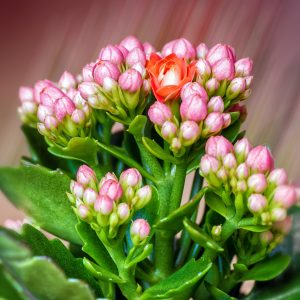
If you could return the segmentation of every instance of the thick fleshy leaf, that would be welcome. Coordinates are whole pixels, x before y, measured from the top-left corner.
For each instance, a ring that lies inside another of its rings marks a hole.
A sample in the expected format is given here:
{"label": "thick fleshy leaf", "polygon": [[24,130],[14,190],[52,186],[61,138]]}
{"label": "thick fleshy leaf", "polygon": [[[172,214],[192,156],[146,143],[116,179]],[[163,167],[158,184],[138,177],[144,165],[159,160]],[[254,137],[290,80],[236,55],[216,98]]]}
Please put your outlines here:
{"label": "thick fleshy leaf", "polygon": [[152,299],[164,299],[172,297],[178,295],[191,287],[207,274],[213,263],[203,259],[196,260],[192,259],[181,268],[169,277],[165,279],[154,285],[145,291],[141,297],[141,300]]}
{"label": "thick fleshy leaf", "polygon": [[169,214],[168,216],[160,220],[153,226],[158,229],[162,229],[178,231],[182,229],[182,224],[183,220],[185,217],[189,218],[195,211],[197,207],[197,206],[204,195],[207,189],[208,188],[204,188],[193,197],[193,199],[177,209]]}
{"label": "thick fleshy leaf", "polygon": [[277,254],[258,263],[241,277],[240,281],[252,280],[261,281],[267,281],[272,279],[278,276],[279,275],[289,266],[291,259],[289,256],[285,255]]}
{"label": "thick fleshy leaf", "polygon": [[94,139],[88,137],[84,138],[79,137],[75,137],[71,139],[66,147],[52,146],[48,148],[49,152],[54,155],[62,158],[69,159],[78,160],[87,164],[91,166],[94,166],[98,164],[97,153],[99,148],[97,144]]}
{"label": "thick fleshy leaf", "polygon": [[70,187],[70,178],[60,171],[52,171],[38,165],[28,165],[15,168],[5,167],[0,169],[0,188],[12,203],[17,207],[25,212],[29,216],[42,228],[51,233],[71,242],[79,244],[80,240],[75,229],[77,222],[77,218],[72,209],[66,194]]}
{"label": "thick fleshy leaf", "polygon": [[137,115],[131,123],[127,131],[133,135],[136,139],[141,140],[144,135],[144,131],[147,121],[147,117],[143,115]]}
{"label": "thick fleshy leaf", "polygon": [[211,284],[207,282],[205,282],[205,286],[206,288],[214,299],[219,300],[235,300],[236,298],[230,296],[221,290]]}
{"label": "thick fleshy leaf", "polygon": [[183,222],[185,228],[189,234],[192,239],[193,240],[200,245],[205,248],[207,248],[213,250],[217,252],[222,252],[225,250],[216,242],[195,223],[186,218],[185,218]]}
{"label": "thick fleshy leaf", "polygon": [[222,130],[222,135],[226,138],[232,142],[235,142],[236,139],[239,134],[241,125],[241,122],[238,120],[231,125],[223,131]]}
{"label": "thick fleshy leaf", "polygon": [[238,228],[241,229],[243,229],[248,231],[260,233],[260,232],[264,232],[270,229],[270,226],[258,225],[242,225],[240,226],[239,224]]}

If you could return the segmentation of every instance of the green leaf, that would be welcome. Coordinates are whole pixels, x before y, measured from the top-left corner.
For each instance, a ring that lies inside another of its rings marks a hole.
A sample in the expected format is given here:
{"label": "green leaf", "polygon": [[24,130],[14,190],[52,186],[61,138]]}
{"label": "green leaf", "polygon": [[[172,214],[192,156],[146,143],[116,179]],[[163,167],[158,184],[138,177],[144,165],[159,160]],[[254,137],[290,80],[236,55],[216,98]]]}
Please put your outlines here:
{"label": "green leaf", "polygon": [[240,281],[252,280],[261,281],[267,281],[272,279],[278,276],[279,275],[289,266],[291,259],[288,255],[277,254],[269,258],[268,258],[257,264],[241,277]]}
{"label": "green leaf", "polygon": [[172,163],[177,164],[180,162],[178,158],[177,160],[175,157],[164,151],[164,149],[160,146],[153,140],[150,139],[146,137],[144,137],[143,136],[142,141],[147,150],[156,157],[162,160],[167,161]]}
{"label": "green leaf", "polygon": [[145,291],[141,296],[141,300],[152,299],[164,299],[172,297],[178,295],[184,291],[191,288],[195,284],[202,278],[204,277],[211,267],[212,263],[202,258],[196,261],[193,259],[188,262],[184,266],[167,278],[154,285]]}
{"label": "green leaf", "polygon": [[103,268],[113,273],[118,274],[117,268],[111,257],[93,229],[90,226],[90,225],[84,222],[80,222],[76,227],[78,233],[83,243],[83,247],[82,250],[95,260],[96,263]]}
{"label": "green leaf", "polygon": [[226,207],[226,206],[222,200],[218,195],[211,191],[207,191],[205,195],[205,201],[208,206],[219,214],[223,216],[224,218],[229,219],[233,217],[235,212],[233,207]]}
{"label": "green leaf", "polygon": [[72,159],[81,161],[91,166],[96,166],[98,163],[97,153],[99,148],[95,140],[89,137],[83,138],[79,137],[75,137],[71,139],[66,147],[54,146],[49,147],[48,150],[50,153],[56,156],[67,159]]}
{"label": "green leaf", "polygon": [[131,123],[127,131],[133,135],[137,140],[141,140],[144,135],[144,131],[147,121],[147,117],[143,115],[137,115]]}
{"label": "green leaf", "polygon": [[241,122],[238,120],[235,122],[223,131],[222,130],[222,135],[230,141],[234,143],[239,133],[241,125]]}
{"label": "green leaf", "polygon": [[35,257],[22,262],[16,263],[15,268],[21,280],[32,294],[39,299],[48,300],[58,299],[79,300],[85,299],[86,300],[91,300],[95,299],[87,284],[75,279],[68,280],[60,269],[52,263],[49,259],[42,257]]}
{"label": "green leaf", "polygon": [[219,300],[233,300],[237,298],[235,298],[230,296],[221,290],[209,283],[205,281],[205,286],[206,288],[213,297],[214,299]]}
{"label": "green leaf", "polygon": [[195,211],[197,207],[197,206],[207,190],[207,188],[204,188],[195,195],[192,200],[188,202],[174,211],[172,212],[166,217],[160,220],[154,226],[154,228],[178,231],[182,228],[182,224],[183,220],[185,217],[189,218]]}
{"label": "green leaf", "polygon": [[223,248],[219,246],[217,242],[216,242],[195,223],[186,218],[185,218],[183,222],[185,228],[193,240],[200,245],[205,248],[211,249],[217,252],[223,252],[224,250]]}
{"label": "green leaf", "polygon": [[248,231],[255,232],[259,233],[264,232],[270,229],[270,226],[258,225],[242,225],[240,226],[239,224],[238,228],[241,229],[243,229]]}
{"label": "green leaf", "polygon": [[143,249],[137,249],[141,251],[136,251],[137,253],[138,254],[134,253],[132,258],[128,260],[128,256],[125,262],[127,268],[129,268],[132,266],[133,266],[147,258],[151,253],[153,249],[153,245],[152,244],[148,244],[144,247],[141,248]]}
{"label": "green leaf", "polygon": [[79,244],[80,240],[75,229],[77,223],[77,219],[72,209],[66,194],[70,187],[70,178],[60,171],[52,171],[46,168],[36,165],[27,165],[16,168],[5,167],[0,169],[0,187],[3,192],[15,206],[24,211],[28,216],[32,217],[39,226],[51,233],[71,242]]}

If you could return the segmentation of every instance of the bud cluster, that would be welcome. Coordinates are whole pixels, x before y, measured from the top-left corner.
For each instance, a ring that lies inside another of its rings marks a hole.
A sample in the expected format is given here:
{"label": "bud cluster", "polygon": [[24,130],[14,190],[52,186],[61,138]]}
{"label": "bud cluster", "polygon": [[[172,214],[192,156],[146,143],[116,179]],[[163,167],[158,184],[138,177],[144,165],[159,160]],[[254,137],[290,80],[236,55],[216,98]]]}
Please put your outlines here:
{"label": "bud cluster", "polygon": [[164,103],[157,101],[149,108],[148,114],[151,122],[155,124],[155,128],[162,138],[170,144],[170,149],[175,155],[180,156],[186,152],[186,148],[192,145],[201,138],[204,139],[209,136],[218,134],[225,128],[231,124],[231,117],[230,113],[224,111],[224,102],[221,96],[216,96],[209,98],[205,89],[198,82],[191,82],[184,85],[181,91],[181,97],[182,101],[179,103],[179,107],[169,102]]}
{"label": "bud cluster", "polygon": [[108,112],[124,122],[129,122],[134,115],[142,113],[146,105],[146,97],[150,89],[150,85],[146,75],[146,61],[155,49],[148,43],[143,44],[136,38],[132,36],[128,36],[118,45],[108,45],[100,51],[97,61],[86,65],[82,71],[83,82],[79,86],[79,90],[83,98],[86,99],[91,106],[96,109],[100,109]]}
{"label": "bud cluster", "polygon": [[[95,172],[87,166],[83,165],[78,169],[76,181],[72,181],[70,186],[71,192],[68,196],[74,207],[74,209],[79,218],[91,224],[96,231],[104,230],[107,237],[111,239],[116,237],[119,231],[120,226],[128,223],[131,219],[135,211],[139,210],[148,204],[152,197],[152,188],[148,185],[142,186],[142,178],[140,173],[134,168],[128,169],[122,172],[119,179],[112,173],[108,173],[98,182]],[[142,221],[133,224],[132,234],[136,243],[142,242],[149,234],[150,227],[148,227]],[[144,224],[139,224],[141,222]]]}
{"label": "bud cluster", "polygon": [[268,148],[264,146],[259,146],[253,147],[246,138],[237,141],[234,145],[222,136],[218,136],[209,138],[206,144],[206,153],[202,158],[200,164],[200,173],[206,180],[209,186],[217,191],[220,190],[225,190],[232,202],[225,205],[234,205],[234,199],[241,196],[243,200],[243,217],[256,217],[258,225],[272,226],[272,230],[279,227],[279,224],[287,222],[287,209],[296,203],[296,189],[288,183],[287,174],[283,169],[274,169],[274,162],[271,154]]}

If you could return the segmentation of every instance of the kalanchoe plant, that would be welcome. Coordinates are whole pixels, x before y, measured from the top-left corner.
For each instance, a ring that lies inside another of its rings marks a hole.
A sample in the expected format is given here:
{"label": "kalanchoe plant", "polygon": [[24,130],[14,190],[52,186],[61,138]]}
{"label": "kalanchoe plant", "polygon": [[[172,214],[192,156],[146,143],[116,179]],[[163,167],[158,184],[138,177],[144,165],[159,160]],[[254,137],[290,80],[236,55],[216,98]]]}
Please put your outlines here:
{"label": "kalanchoe plant", "polygon": [[[82,73],[77,76],[65,71],[57,83],[47,80],[38,81],[33,88],[21,87],[19,93],[21,104],[19,110],[23,131],[29,144],[31,156],[23,158],[19,168],[4,167],[0,169],[0,186],[11,202],[27,214],[26,223],[7,221],[7,227],[0,228],[0,297],[7,299],[148,299],[241,299],[240,288],[244,281],[256,280],[255,289],[246,299],[271,299],[261,283],[282,276],[275,282],[282,285],[282,290],[275,290],[277,299],[283,299],[287,293],[294,299],[299,299],[298,277],[288,280],[293,275],[287,242],[294,238],[289,233],[292,226],[292,214],[300,210],[296,205],[299,190],[289,183],[287,173],[282,169],[276,168],[270,150],[265,146],[253,147],[239,129],[247,114],[242,101],[249,97],[252,80],[252,61],[248,58],[236,59],[235,49],[228,45],[217,44],[210,49],[202,43],[195,48],[189,41],[183,38],[169,42],[158,52],[149,42],[143,43],[133,36],[128,36],[120,44],[104,46],[95,60],[83,67]],[[183,193],[187,175],[195,171],[190,195]],[[118,131],[112,129],[115,123],[123,123],[122,129]],[[205,208],[199,208],[201,199],[205,200]],[[56,237],[48,239],[47,232]]]}

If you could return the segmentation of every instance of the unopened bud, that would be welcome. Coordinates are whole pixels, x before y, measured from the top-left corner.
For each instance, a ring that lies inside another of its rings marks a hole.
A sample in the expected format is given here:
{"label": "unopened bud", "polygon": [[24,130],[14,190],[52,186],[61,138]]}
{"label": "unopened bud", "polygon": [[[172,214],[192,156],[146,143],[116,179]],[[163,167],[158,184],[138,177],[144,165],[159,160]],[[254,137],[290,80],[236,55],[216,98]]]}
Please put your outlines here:
{"label": "unopened bud", "polygon": [[179,38],[166,44],[163,48],[162,51],[163,56],[166,56],[172,53],[174,53],[177,57],[182,58],[190,59],[194,59],[196,55],[196,52],[192,44],[187,40],[183,38]]}
{"label": "unopened bud", "polygon": [[118,67],[113,63],[109,61],[98,61],[95,65],[93,69],[93,77],[96,82],[102,86],[103,84],[104,78],[108,77],[113,79],[113,80],[117,81],[120,75],[120,71]]}
{"label": "unopened bud", "polygon": [[229,140],[222,136],[214,136],[212,137],[211,137],[207,140],[205,148],[206,153],[219,159],[220,159],[226,155],[227,154],[233,152],[233,146]]}
{"label": "unopened bud", "polygon": [[273,169],[274,165],[273,157],[272,157],[271,153],[267,147],[265,146],[257,146],[250,151],[247,157],[246,163],[251,169],[262,173],[269,172]]}
{"label": "unopened bud", "polygon": [[170,121],[167,121],[163,123],[161,130],[161,134],[164,139],[168,141],[175,137],[177,132],[177,125]]}
{"label": "unopened bud", "polygon": [[272,170],[268,177],[268,181],[278,186],[287,184],[288,180],[287,174],[285,170],[283,169],[276,169]]}
{"label": "unopened bud", "polygon": [[224,167],[228,170],[232,170],[236,168],[237,164],[236,158],[235,157],[233,153],[230,153],[226,154],[223,158],[223,163]]}
{"label": "unopened bud", "polygon": [[180,135],[182,142],[183,145],[185,146],[189,146],[196,142],[197,141],[199,137],[201,132],[199,126],[196,122],[192,121],[183,121],[185,122],[181,123],[179,135]]}
{"label": "unopened bud", "polygon": [[272,208],[271,214],[272,220],[275,222],[282,221],[286,218],[287,214],[287,213],[286,209],[282,208],[274,208],[273,210]]}
{"label": "unopened bud", "polygon": [[82,198],[84,193],[84,188],[81,184],[77,182],[72,180],[71,182],[70,189],[73,195],[78,198]]}
{"label": "unopened bud", "polygon": [[83,205],[79,205],[78,209],[77,209],[79,217],[82,219],[86,219],[89,215],[89,210],[87,206]]}
{"label": "unopened bud", "polygon": [[183,120],[187,120],[197,122],[204,120],[207,115],[207,106],[205,100],[200,97],[201,96],[195,95],[191,95],[186,98],[184,98],[180,106],[180,114]]}
{"label": "unopened bud", "polygon": [[262,193],[267,187],[267,181],[264,174],[254,174],[249,177],[247,183],[248,181],[248,186],[250,190],[256,193]]}
{"label": "unopened bud", "polygon": [[203,155],[200,162],[200,169],[204,176],[205,175],[209,175],[210,173],[214,173],[218,170],[220,165],[218,160],[215,158],[207,154]]}
{"label": "unopened bud", "polygon": [[210,96],[216,93],[216,92],[219,88],[220,85],[216,78],[212,78],[210,79],[205,83],[205,87],[209,96]]}
{"label": "unopened bud", "polygon": [[130,67],[137,63],[141,63],[144,67],[146,63],[146,58],[145,54],[143,50],[139,48],[135,48],[131,50],[126,57],[126,62]]}
{"label": "unopened bud", "polygon": [[227,45],[219,44],[217,44],[211,48],[207,54],[206,58],[211,65],[215,65],[214,64],[222,59],[226,58],[229,59],[234,62],[235,60],[235,52],[233,48],[231,46]]}
{"label": "unopened bud", "polygon": [[237,141],[234,146],[234,150],[238,161],[240,164],[240,162],[244,162],[245,160],[252,148],[252,146],[246,138],[242,138],[242,139]]}
{"label": "unopened bud", "polygon": [[146,220],[142,219],[136,219],[132,224],[130,228],[130,231],[131,239],[134,245],[139,245],[143,243],[148,237],[150,233],[150,226],[148,222]]}
{"label": "unopened bud", "polygon": [[81,125],[84,124],[85,120],[85,114],[82,110],[78,109],[75,109],[72,114],[71,117],[72,121],[77,124]]}
{"label": "unopened bud", "polygon": [[223,58],[215,63],[212,68],[212,72],[214,77],[219,81],[226,80],[232,80],[234,77],[234,66],[233,61],[227,58]]}
{"label": "unopened bud", "polygon": [[259,194],[252,194],[248,199],[248,207],[250,211],[254,214],[262,212],[262,211],[267,205],[267,200],[263,195]]}
{"label": "unopened bud", "polygon": [[87,188],[84,192],[83,197],[83,199],[86,204],[91,205],[95,203],[98,195],[96,191],[95,190],[91,188]]}
{"label": "unopened bud", "polygon": [[99,60],[102,60],[109,61],[117,65],[121,64],[124,60],[123,54],[122,53],[118,47],[110,45],[109,45],[104,48],[102,48],[98,56]]}
{"label": "unopened bud", "polygon": [[226,93],[226,98],[229,100],[236,98],[238,95],[245,91],[246,87],[246,82],[244,78],[238,77],[239,78],[235,78],[232,80],[227,88]]}
{"label": "unopened bud", "polygon": [[108,196],[112,201],[117,201],[122,197],[123,191],[120,183],[114,180],[110,179],[104,182],[100,189],[99,194],[102,195]]}
{"label": "unopened bud", "polygon": [[138,210],[144,207],[148,204],[152,197],[152,190],[150,186],[148,185],[145,186],[137,190],[136,195],[136,196],[138,199],[135,204],[135,209]]}
{"label": "unopened bud", "polygon": [[208,96],[205,89],[198,83],[196,82],[189,82],[184,85],[181,90],[181,99],[184,100],[190,96],[193,95],[197,95],[201,97],[205,102],[205,104],[208,100]]}
{"label": "unopened bud", "polygon": [[289,208],[290,207],[296,203],[296,191],[294,187],[287,185],[281,185],[276,188],[274,192],[274,196],[273,200],[285,208]]}
{"label": "unopened bud", "polygon": [[77,82],[76,83],[76,78],[69,72],[65,71],[60,78],[58,84],[60,87],[66,90],[68,90],[75,87]]}
{"label": "unopened bud", "polygon": [[138,188],[141,186],[142,182],[142,177],[138,170],[134,168],[130,168],[122,172],[120,176],[120,183],[125,189],[128,187]]}
{"label": "unopened bud", "polygon": [[204,60],[209,50],[208,49],[207,45],[204,43],[200,43],[196,48],[197,56],[199,58],[203,58]]}
{"label": "unopened bud", "polygon": [[120,220],[120,221],[121,224],[125,223],[128,219],[130,215],[130,211],[129,207],[127,203],[120,203],[117,207],[117,213]]}
{"label": "unopened bud", "polygon": [[118,81],[121,88],[122,89],[131,93],[133,93],[139,90],[142,86],[143,82],[142,77],[140,73],[134,69],[130,69],[121,74]]}
{"label": "unopened bud", "polygon": [[63,97],[55,101],[54,106],[54,111],[56,118],[60,121],[62,121],[65,117],[67,115],[72,115],[73,111],[75,110],[75,106],[71,99],[66,96]]}
{"label": "unopened bud", "polygon": [[148,115],[152,123],[162,126],[164,122],[165,122],[171,119],[172,117],[172,113],[170,109],[167,105],[162,103],[158,101],[154,102],[150,107],[148,113]]}
{"label": "unopened bud", "polygon": [[217,112],[211,112],[213,113],[209,113],[204,122],[204,128],[206,133],[207,131],[207,134],[215,134],[219,133],[222,129],[224,125],[224,120],[222,114]]}
{"label": "unopened bud", "polygon": [[224,109],[224,103],[222,97],[218,96],[215,96],[210,99],[208,103],[208,112],[218,112],[223,113]]}
{"label": "unopened bud", "polygon": [[236,188],[237,192],[242,192],[242,193],[246,191],[247,189],[247,184],[245,180],[238,180],[236,183]]}
{"label": "unopened bud", "polygon": [[86,65],[85,66],[82,70],[83,81],[86,82],[92,82],[94,80],[93,77],[93,69],[95,64],[94,63],[90,63]]}
{"label": "unopened bud", "polygon": [[135,48],[138,48],[143,49],[143,45],[142,44],[136,37],[132,36],[128,36],[122,40],[120,44],[120,46],[121,46],[125,48],[129,51],[130,51]]}
{"label": "unopened bud", "polygon": [[175,137],[174,137],[171,142],[170,148],[172,152],[177,153],[179,152],[182,146],[182,144],[179,138]]}
{"label": "unopened bud", "polygon": [[103,195],[101,196],[102,195],[98,196],[94,205],[94,210],[105,216],[109,215],[112,211],[114,206],[114,202],[107,196]]}
{"label": "unopened bud", "polygon": [[144,51],[147,59],[149,60],[151,54],[156,52],[155,48],[148,42],[144,42],[143,45]]}
{"label": "unopened bud", "polygon": [[78,169],[77,174],[77,182],[81,184],[83,185],[81,186],[87,187],[89,186],[93,188],[93,187],[97,186],[97,178],[95,172],[90,168],[86,165],[83,165]]}
{"label": "unopened bud", "polygon": [[236,76],[241,76],[245,77],[246,76],[250,76],[252,72],[253,65],[253,61],[249,58],[245,58],[238,60],[235,64],[235,72]]}
{"label": "unopened bud", "polygon": [[236,170],[236,174],[239,179],[245,179],[247,178],[249,174],[249,170],[247,165],[245,164],[247,163],[243,163],[239,165]]}

